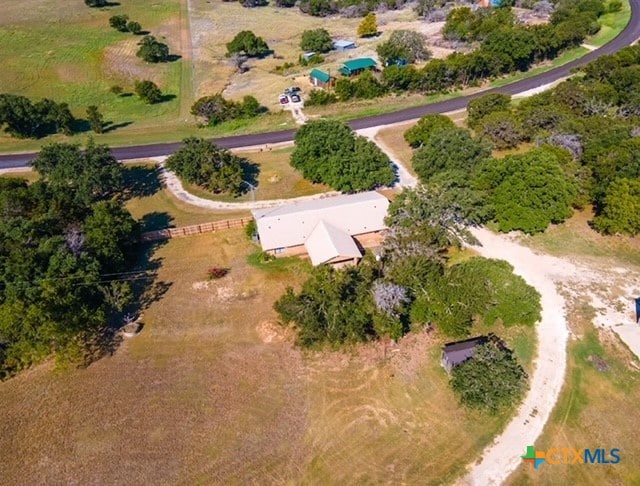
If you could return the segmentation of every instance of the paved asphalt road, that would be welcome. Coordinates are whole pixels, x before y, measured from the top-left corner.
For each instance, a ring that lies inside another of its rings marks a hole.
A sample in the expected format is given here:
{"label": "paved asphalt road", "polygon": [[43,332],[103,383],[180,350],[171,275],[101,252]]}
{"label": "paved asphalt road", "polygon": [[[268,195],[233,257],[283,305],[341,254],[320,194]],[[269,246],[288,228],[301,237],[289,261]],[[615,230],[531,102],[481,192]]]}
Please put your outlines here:
{"label": "paved asphalt road", "polygon": [[[470,100],[486,94],[495,92],[513,95],[546,85],[569,75],[572,69],[605,54],[613,53],[630,44],[640,38],[640,0],[630,0],[632,15],[626,29],[612,41],[600,48],[591,52],[577,60],[533,77],[521,80],[499,88],[495,88],[471,95],[431,104],[402,110],[391,113],[352,120],[349,124],[355,130],[401,122],[418,118],[428,113],[443,113],[463,109]],[[278,143],[293,140],[295,129],[264,133],[224,137],[213,140],[221,147],[230,148]],[[180,142],[113,148],[112,152],[119,160],[161,156],[174,153],[180,146]],[[23,167],[35,157],[34,153],[0,155],[0,169]]]}

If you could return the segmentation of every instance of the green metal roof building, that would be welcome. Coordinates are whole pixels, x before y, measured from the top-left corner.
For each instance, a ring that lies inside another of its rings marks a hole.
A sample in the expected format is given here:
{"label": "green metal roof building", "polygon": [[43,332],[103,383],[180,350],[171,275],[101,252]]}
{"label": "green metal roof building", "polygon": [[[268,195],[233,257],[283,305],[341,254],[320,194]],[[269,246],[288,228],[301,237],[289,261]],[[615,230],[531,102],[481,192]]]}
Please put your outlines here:
{"label": "green metal roof building", "polygon": [[314,78],[324,83],[328,83],[330,79],[330,75],[318,69],[313,69],[310,74],[310,77]]}
{"label": "green metal roof building", "polygon": [[377,65],[376,61],[371,58],[360,58],[346,61],[345,61],[343,65],[338,71],[346,76],[350,76],[358,74],[363,71],[367,69],[375,69]]}

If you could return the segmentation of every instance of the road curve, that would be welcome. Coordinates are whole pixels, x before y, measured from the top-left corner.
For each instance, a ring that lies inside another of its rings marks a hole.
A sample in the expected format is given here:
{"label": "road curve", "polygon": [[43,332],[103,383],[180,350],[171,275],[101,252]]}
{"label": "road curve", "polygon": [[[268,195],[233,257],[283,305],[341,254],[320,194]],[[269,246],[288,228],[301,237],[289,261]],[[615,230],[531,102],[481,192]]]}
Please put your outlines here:
{"label": "road curve", "polygon": [[[469,101],[489,93],[501,93],[513,95],[552,83],[569,75],[572,69],[589,62],[602,55],[615,52],[631,44],[640,38],[640,0],[630,0],[631,18],[624,30],[612,41],[580,58],[541,74],[500,87],[436,103],[400,110],[395,112],[355,119],[348,123],[355,130],[397,123],[418,118],[429,113],[445,113],[465,108]],[[224,148],[235,148],[285,142],[293,140],[295,129],[280,131],[223,137],[212,139],[215,143]],[[115,157],[120,160],[162,156],[173,153],[181,146],[180,142],[112,148]],[[35,157],[34,153],[0,155],[0,169],[16,168],[23,167]]]}

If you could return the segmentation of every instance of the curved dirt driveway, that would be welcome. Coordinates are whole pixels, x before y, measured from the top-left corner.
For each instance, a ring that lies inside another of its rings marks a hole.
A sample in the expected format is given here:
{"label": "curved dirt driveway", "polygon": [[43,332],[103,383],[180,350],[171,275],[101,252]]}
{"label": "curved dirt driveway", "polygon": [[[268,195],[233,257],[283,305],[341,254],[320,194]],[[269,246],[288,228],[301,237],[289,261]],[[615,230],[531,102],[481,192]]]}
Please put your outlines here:
{"label": "curved dirt driveway", "polygon": [[519,466],[527,445],[533,445],[541,433],[555,405],[564,382],[566,366],[566,348],[569,334],[565,314],[565,299],[556,290],[556,281],[572,276],[575,270],[573,265],[555,257],[535,254],[532,250],[510,240],[508,236],[495,234],[485,229],[472,229],[473,234],[483,246],[474,248],[484,257],[506,260],[514,267],[514,272],[522,277],[541,294],[542,318],[536,327],[538,340],[538,355],[535,362],[529,390],[516,415],[501,434],[495,438],[493,444],[484,450],[480,461],[470,466],[468,473],[458,484],[483,486],[501,484]]}

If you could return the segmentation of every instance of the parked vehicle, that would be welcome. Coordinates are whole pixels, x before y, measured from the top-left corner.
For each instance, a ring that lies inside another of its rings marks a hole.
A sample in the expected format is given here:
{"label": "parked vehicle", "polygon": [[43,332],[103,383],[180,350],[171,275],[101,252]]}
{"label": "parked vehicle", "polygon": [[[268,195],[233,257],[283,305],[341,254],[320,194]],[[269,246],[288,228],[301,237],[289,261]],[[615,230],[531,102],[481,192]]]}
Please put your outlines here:
{"label": "parked vehicle", "polygon": [[280,104],[285,104],[289,103],[289,97],[286,95],[280,95],[279,100]]}
{"label": "parked vehicle", "polygon": [[294,86],[287,89],[292,93],[297,93],[301,92],[301,88]]}
{"label": "parked vehicle", "polygon": [[297,103],[301,101],[301,97],[296,94],[291,94],[290,97],[292,102]]}

